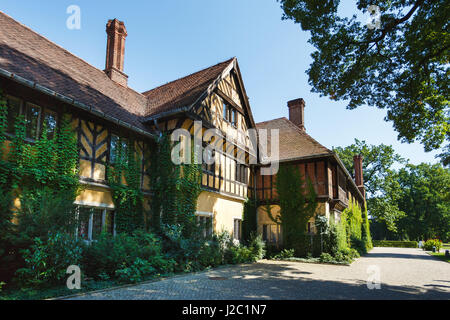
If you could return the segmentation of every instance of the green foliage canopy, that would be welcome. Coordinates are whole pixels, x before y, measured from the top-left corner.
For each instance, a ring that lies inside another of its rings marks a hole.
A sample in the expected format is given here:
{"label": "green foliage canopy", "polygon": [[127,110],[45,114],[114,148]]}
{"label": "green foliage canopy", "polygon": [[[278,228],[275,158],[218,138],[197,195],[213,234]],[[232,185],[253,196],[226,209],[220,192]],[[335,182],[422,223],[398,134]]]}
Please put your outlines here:
{"label": "green foliage canopy", "polygon": [[[411,143],[419,139],[427,151],[439,148],[445,140],[450,141],[449,94],[449,76],[450,38],[448,12],[450,12],[450,2],[445,0],[428,1],[424,0],[398,0],[382,1],[354,0],[354,15],[350,17],[343,17],[339,0],[278,0],[284,13],[282,19],[290,19],[299,24],[304,31],[309,31],[311,35],[309,42],[317,49],[312,55],[313,61],[308,72],[313,91],[336,100],[348,100],[348,108],[352,109],[364,105],[373,106],[387,110],[386,121],[392,121],[401,141]],[[373,4],[380,9],[380,28],[370,28],[357,15],[364,16],[363,20],[370,18],[369,8]],[[448,151],[442,157],[449,157]]]}
{"label": "green foliage canopy", "polygon": [[355,143],[345,147],[338,147],[333,149],[338,155],[349,172],[354,172],[354,164],[353,159],[354,155],[358,154],[363,156],[363,174],[364,184],[367,194],[367,201],[370,215],[377,221],[381,221],[385,222],[388,229],[392,231],[396,231],[396,221],[405,214],[398,206],[398,201],[400,194],[400,186],[396,177],[396,173],[393,168],[394,165],[402,164],[406,162],[401,156],[396,153],[392,146],[382,144],[378,145],[368,145],[366,142],[355,139]]}

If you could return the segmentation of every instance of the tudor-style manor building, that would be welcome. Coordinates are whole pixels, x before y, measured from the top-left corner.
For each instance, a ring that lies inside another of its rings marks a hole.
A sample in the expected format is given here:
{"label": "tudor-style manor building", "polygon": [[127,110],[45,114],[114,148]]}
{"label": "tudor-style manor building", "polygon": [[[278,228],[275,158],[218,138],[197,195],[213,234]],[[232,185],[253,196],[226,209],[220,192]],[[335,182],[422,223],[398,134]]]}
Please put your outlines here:
{"label": "tudor-style manor building", "polygon": [[[252,145],[246,130],[259,128],[280,129],[280,160],[299,166],[304,174],[311,178],[321,201],[318,212],[338,219],[340,211],[347,206],[349,197],[354,197],[363,207],[365,198],[358,188],[362,186],[361,174],[356,175],[359,182],[355,183],[336,155],[318,143],[305,133],[303,120],[304,104],[301,99],[290,103],[290,119],[281,119],[255,124],[237,60],[234,58],[140,94],[128,86],[128,77],[124,72],[125,44],[127,33],[124,23],[116,19],[108,21],[106,30],[107,36],[106,63],[104,71],[96,68],[6,15],[0,11],[0,86],[7,95],[9,136],[13,135],[14,118],[23,113],[27,122],[27,139],[31,142],[38,138],[44,122],[50,130],[56,128],[63,114],[71,114],[73,127],[78,133],[80,182],[86,186],[76,200],[76,205],[93,213],[83,236],[91,240],[103,227],[114,233],[114,205],[107,182],[106,170],[120,137],[134,143],[141,162],[141,183],[147,202],[151,199],[152,189],[147,171],[149,164],[148,154],[155,151],[155,136],[181,128],[195,134],[194,121],[202,121],[202,133],[209,129],[216,129],[219,136],[234,138],[220,145],[209,155],[216,160],[215,164],[203,165],[202,192],[199,197],[197,211],[200,220],[211,220],[214,231],[227,230],[239,239],[244,200],[253,193],[261,203],[274,202],[273,210],[278,210],[273,187],[274,176],[261,176],[259,166],[250,164],[249,158],[256,157],[256,146]],[[258,228],[269,241],[278,237],[275,228],[260,211],[258,215]]]}

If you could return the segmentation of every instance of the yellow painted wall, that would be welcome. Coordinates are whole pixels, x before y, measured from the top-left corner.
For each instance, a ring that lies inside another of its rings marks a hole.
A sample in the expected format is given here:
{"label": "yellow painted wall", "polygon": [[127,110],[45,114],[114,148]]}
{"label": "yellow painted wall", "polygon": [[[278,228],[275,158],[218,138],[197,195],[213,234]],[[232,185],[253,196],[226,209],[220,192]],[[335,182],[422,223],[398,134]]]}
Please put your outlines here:
{"label": "yellow painted wall", "polygon": [[213,225],[214,231],[219,233],[222,231],[226,231],[232,234],[234,227],[234,219],[242,219],[243,209],[243,201],[237,200],[215,193],[204,191],[200,195],[198,199],[197,206],[197,211],[204,213],[213,213],[214,217],[213,221]]}
{"label": "yellow painted wall", "polygon": [[[259,206],[257,210],[257,230],[258,234],[263,234],[263,225],[271,225],[276,223],[272,220],[271,220],[268,214],[265,206]],[[329,207],[328,201],[324,203],[319,203],[316,210],[315,215],[325,215],[329,220],[330,216]],[[276,219],[280,213],[280,205],[271,205],[270,208],[272,216]],[[309,221],[315,223],[315,219],[313,216]]]}
{"label": "yellow painted wall", "polygon": [[114,205],[111,193],[108,189],[99,187],[94,187],[90,186],[83,190],[80,194],[75,201],[76,204],[90,206],[108,208],[114,209]]}

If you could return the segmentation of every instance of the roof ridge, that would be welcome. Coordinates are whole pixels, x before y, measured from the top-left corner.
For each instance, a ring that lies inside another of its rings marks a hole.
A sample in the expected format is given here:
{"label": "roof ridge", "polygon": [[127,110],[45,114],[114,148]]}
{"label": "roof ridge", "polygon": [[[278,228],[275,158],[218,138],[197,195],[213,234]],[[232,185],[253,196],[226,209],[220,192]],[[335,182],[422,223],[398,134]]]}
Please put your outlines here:
{"label": "roof ridge", "polygon": [[158,86],[154,88],[141,93],[144,96],[152,91],[174,83],[178,81],[182,80],[197,74],[207,70],[218,66],[225,63],[233,61],[237,57],[233,57],[223,61],[202,69],[198,71],[191,73],[187,75],[168,82],[164,84]]}
{"label": "roof ridge", "polygon": [[[0,10],[0,14],[2,14],[6,17],[11,20],[15,23],[26,29],[41,38],[46,41],[50,44],[62,50],[63,52],[68,54],[79,60],[81,62],[94,69],[100,73],[104,75],[109,79],[109,78],[105,73],[104,71],[96,67],[85,60],[64,48],[41,34],[15,19],[4,12]],[[142,94],[135,90],[129,87],[125,87],[121,86],[112,80],[110,79],[111,83],[113,83],[128,90],[132,91],[140,95],[142,95]]]}
{"label": "roof ridge", "polygon": [[286,120],[288,119],[285,117],[279,117],[281,118],[277,118],[273,119],[260,122],[256,123],[256,125],[264,124],[267,123],[279,120],[287,119]]}

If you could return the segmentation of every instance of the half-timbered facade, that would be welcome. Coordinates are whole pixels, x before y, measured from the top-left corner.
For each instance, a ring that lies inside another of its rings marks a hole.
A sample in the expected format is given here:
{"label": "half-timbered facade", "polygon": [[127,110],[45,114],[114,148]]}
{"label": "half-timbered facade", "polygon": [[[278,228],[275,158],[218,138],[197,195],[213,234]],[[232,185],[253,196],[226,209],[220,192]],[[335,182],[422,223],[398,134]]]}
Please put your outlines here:
{"label": "half-timbered facade", "polygon": [[[202,185],[203,191],[198,200],[198,211],[199,219],[211,221],[215,231],[227,230],[238,238],[241,232],[236,232],[242,218],[243,203],[248,195],[248,186],[250,179],[249,156],[256,154],[250,150],[247,129],[255,126],[237,61],[233,58],[198,72],[140,94],[127,86],[128,77],[123,71],[127,31],[124,24],[116,19],[107,22],[107,49],[105,70],[99,70],[6,15],[0,12],[0,86],[8,96],[9,122],[12,128],[17,115],[24,114],[27,122],[27,135],[30,142],[39,137],[43,123],[55,128],[64,114],[70,114],[79,141],[79,168],[80,180],[85,187],[75,202],[82,209],[92,211],[87,238],[95,238],[95,231],[107,227],[112,233],[111,220],[114,214],[114,205],[108,183],[106,167],[114,163],[114,151],[118,143],[134,144],[141,167],[141,186],[146,198],[147,208],[152,192],[148,171],[150,154],[155,148],[155,137],[162,132],[170,133],[177,129],[184,129],[192,134],[205,135],[205,143],[214,143],[215,149],[209,155],[215,162],[203,165]],[[9,129],[11,138],[14,131]],[[217,130],[213,134],[210,129]]]}
{"label": "half-timbered facade", "polygon": [[[279,153],[280,165],[287,165],[297,167],[304,181],[309,180],[312,184],[317,195],[318,205],[315,215],[325,215],[329,221],[339,221],[341,212],[347,207],[352,199],[361,207],[365,207],[364,189],[362,181],[362,160],[360,156],[355,156],[355,180],[361,182],[357,185],[336,154],[322,145],[306,133],[304,119],[305,103],[302,98],[288,102],[290,119],[282,118],[256,124],[257,128],[269,130],[274,129],[279,129]],[[270,205],[272,215],[276,217],[279,213],[278,197],[275,186],[277,175],[262,175],[260,166],[256,170],[256,195],[258,202],[257,222],[258,230],[266,241],[273,242],[279,242],[282,230],[269,217],[267,213],[267,205]],[[313,216],[306,227],[309,233],[314,234],[316,230]]]}
{"label": "half-timbered facade", "polygon": [[[261,206],[266,203],[273,204],[273,211],[280,210],[276,203],[275,176],[261,176],[259,167],[252,160],[257,159],[257,147],[248,134],[248,129],[280,129],[280,160],[298,166],[303,174],[311,179],[321,202],[317,212],[338,220],[340,210],[346,207],[350,197],[354,197],[363,205],[363,196],[336,155],[318,143],[304,132],[303,109],[299,100],[290,103],[291,120],[281,119],[255,124],[237,60],[233,58],[143,93],[139,93],[128,87],[128,77],[124,72],[125,40],[127,36],[125,25],[116,19],[108,21],[106,63],[104,71],[96,68],[6,15],[0,11],[0,86],[8,96],[8,135],[12,138],[14,121],[17,115],[23,114],[27,122],[27,138],[31,142],[39,136],[44,122],[49,130],[55,130],[64,114],[69,114],[78,137],[80,181],[85,187],[74,203],[82,210],[88,210],[92,214],[82,237],[93,240],[102,229],[114,232],[114,204],[108,184],[107,166],[113,164],[117,143],[133,144],[137,152],[141,173],[141,186],[148,210],[152,193],[149,174],[149,155],[156,149],[155,138],[162,133],[171,133],[178,129],[202,137],[205,144],[215,146],[205,154],[210,161],[203,161],[202,184],[203,190],[198,199],[197,213],[199,220],[212,222],[213,229],[205,232],[226,230],[239,240],[244,200],[252,195],[256,196]],[[259,207],[258,212],[258,230],[268,238],[278,228],[270,223]]]}

